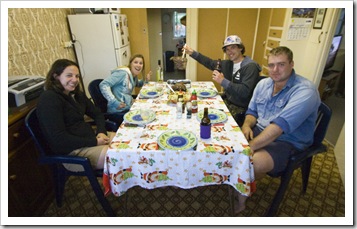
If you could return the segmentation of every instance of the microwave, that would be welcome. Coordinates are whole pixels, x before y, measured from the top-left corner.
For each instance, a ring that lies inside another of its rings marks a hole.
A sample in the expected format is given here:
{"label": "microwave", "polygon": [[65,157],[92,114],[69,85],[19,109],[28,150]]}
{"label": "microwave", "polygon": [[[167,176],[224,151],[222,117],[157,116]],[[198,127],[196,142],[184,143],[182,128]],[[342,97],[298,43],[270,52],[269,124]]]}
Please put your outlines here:
{"label": "microwave", "polygon": [[75,14],[110,14],[108,13],[120,14],[120,8],[75,8],[73,9]]}

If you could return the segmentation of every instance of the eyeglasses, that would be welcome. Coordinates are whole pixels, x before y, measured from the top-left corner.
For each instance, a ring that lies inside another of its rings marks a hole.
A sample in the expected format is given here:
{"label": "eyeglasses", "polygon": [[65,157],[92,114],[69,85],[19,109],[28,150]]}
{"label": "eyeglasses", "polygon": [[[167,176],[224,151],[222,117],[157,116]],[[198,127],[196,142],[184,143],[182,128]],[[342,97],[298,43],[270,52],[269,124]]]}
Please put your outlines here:
{"label": "eyeglasses", "polygon": [[274,69],[276,67],[280,68],[284,68],[287,64],[286,62],[280,62],[275,64],[273,63],[268,64],[268,68],[270,69]]}

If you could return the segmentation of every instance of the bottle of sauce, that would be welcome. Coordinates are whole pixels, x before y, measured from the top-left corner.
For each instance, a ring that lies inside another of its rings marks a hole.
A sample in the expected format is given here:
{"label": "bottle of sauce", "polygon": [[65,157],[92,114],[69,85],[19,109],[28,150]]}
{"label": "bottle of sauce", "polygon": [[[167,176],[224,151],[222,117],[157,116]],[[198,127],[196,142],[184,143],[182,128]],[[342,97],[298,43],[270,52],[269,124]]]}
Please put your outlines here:
{"label": "bottle of sauce", "polygon": [[192,114],[197,113],[198,109],[197,96],[197,94],[195,90],[194,89],[191,95],[191,100],[190,98],[192,105]]}
{"label": "bottle of sauce", "polygon": [[216,70],[221,73],[222,71],[221,63],[221,59],[218,59],[217,62],[215,69]]}
{"label": "bottle of sauce", "polygon": [[208,109],[206,106],[204,109],[204,114],[202,120],[201,118],[200,127],[200,137],[203,139],[209,139],[211,136],[211,121],[208,115]]}

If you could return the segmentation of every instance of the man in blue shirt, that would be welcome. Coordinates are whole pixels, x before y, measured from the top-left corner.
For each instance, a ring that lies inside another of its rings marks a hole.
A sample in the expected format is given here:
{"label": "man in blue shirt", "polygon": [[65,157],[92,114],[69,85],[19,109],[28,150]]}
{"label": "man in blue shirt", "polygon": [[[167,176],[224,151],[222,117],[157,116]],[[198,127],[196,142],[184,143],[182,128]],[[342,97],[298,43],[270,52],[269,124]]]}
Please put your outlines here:
{"label": "man in blue shirt", "polygon": [[[268,57],[269,78],[264,79],[259,82],[254,90],[252,98],[249,104],[244,123],[242,127],[242,131],[249,142],[250,148],[253,154],[253,160],[255,176],[256,181],[262,178],[268,173],[276,173],[285,170],[290,155],[294,152],[302,151],[311,145],[313,141],[315,122],[317,118],[318,108],[321,102],[317,88],[311,81],[295,73],[294,67],[293,54],[289,48],[281,46],[273,49],[269,52]],[[244,210],[246,197],[239,195],[238,212]]]}

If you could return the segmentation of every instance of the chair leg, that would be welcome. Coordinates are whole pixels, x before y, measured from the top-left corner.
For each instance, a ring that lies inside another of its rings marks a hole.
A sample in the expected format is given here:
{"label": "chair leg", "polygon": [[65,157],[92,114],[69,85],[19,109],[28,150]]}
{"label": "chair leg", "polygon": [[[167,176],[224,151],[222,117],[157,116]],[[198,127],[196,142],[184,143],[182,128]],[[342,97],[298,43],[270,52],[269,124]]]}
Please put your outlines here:
{"label": "chair leg", "polygon": [[312,157],[308,158],[302,163],[301,170],[303,186],[303,190],[302,191],[304,195],[306,192],[309,179],[310,170],[311,170]]}
{"label": "chair leg", "polygon": [[287,188],[290,181],[290,179],[293,173],[293,169],[289,169],[281,176],[280,183],[279,187],[273,199],[272,203],[266,213],[265,216],[270,217],[275,216],[279,208],[281,202],[283,198]]}
{"label": "chair leg", "polygon": [[53,174],[55,185],[56,203],[58,207],[62,207],[62,201],[65,187],[66,179],[67,181],[67,176],[63,168],[59,167],[56,165],[54,165],[53,172]]}
{"label": "chair leg", "polygon": [[229,196],[230,200],[231,212],[231,216],[234,217],[235,215],[235,197],[233,188],[231,186],[227,185]]}
{"label": "chair leg", "polygon": [[94,176],[87,176],[94,191],[97,197],[103,208],[107,214],[107,215],[111,217],[115,217],[116,215],[108,201],[105,197],[101,187],[99,183],[98,182],[97,178],[93,175]]}
{"label": "chair leg", "polygon": [[125,217],[128,217],[128,203],[129,195],[128,191],[124,194],[125,196],[125,205],[124,203],[125,211],[124,210],[125,213]]}

